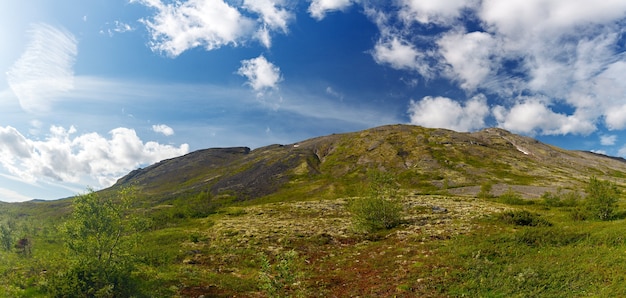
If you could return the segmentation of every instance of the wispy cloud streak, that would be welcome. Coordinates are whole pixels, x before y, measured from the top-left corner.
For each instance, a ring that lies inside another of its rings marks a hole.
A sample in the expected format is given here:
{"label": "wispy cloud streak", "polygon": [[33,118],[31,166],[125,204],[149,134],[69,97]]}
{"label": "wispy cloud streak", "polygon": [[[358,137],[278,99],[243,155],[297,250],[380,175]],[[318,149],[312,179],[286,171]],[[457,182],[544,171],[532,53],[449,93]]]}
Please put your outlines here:
{"label": "wispy cloud streak", "polygon": [[33,24],[29,33],[30,39],[26,49],[21,56],[13,65],[7,73],[7,80],[11,89],[18,98],[22,108],[29,112],[44,112],[48,110],[55,99],[61,94],[74,89],[74,76],[73,67],[78,51],[76,37],[64,28],[59,28],[46,24]]}

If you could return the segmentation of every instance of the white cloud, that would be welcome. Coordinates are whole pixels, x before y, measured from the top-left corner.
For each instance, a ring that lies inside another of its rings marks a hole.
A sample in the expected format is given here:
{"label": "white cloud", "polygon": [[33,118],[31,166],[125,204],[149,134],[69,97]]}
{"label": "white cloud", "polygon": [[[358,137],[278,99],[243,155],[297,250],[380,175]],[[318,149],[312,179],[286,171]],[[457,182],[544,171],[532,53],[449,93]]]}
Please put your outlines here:
{"label": "white cloud", "polygon": [[326,89],[326,93],[343,101],[344,95],[334,90],[332,87],[328,86]]}
{"label": "white cloud", "polygon": [[280,30],[284,33],[288,33],[288,23],[295,17],[293,13],[282,7],[284,1],[278,0],[244,0],[243,7],[248,10],[256,13],[260,15],[260,21],[273,30]]}
{"label": "white cloud", "polygon": [[282,80],[279,68],[270,62],[262,55],[256,58],[241,61],[242,66],[238,70],[238,74],[247,78],[248,79],[248,83],[255,91],[260,92],[269,89],[278,89],[278,83]]}
{"label": "white cloud", "polygon": [[[499,101],[500,124],[543,134],[559,134],[563,133],[588,134],[596,129],[596,123],[602,123],[609,129],[622,129],[626,127],[626,56],[622,50],[623,24],[626,19],[626,1],[612,0],[600,3],[592,0],[569,1],[565,0],[487,0],[483,1],[469,0],[424,1],[420,0],[398,0],[390,12],[389,6],[370,2],[364,3],[365,13],[379,28],[380,36],[371,53],[376,63],[402,70],[413,70],[428,81],[439,78],[451,79],[470,96],[478,92],[493,96],[494,101]],[[533,113],[548,116],[557,123],[533,119],[526,126],[515,119],[524,117],[508,112]],[[541,98],[541,103],[514,102],[521,93],[528,97]],[[561,111],[573,111],[565,114]]]}
{"label": "white cloud", "polygon": [[[288,23],[295,18],[295,14],[287,9],[284,0],[245,0],[237,6],[232,1],[216,0],[199,0],[177,1],[170,3],[159,0],[131,0],[156,10],[156,14],[152,18],[140,20],[146,25],[152,36],[150,45],[153,51],[162,52],[172,57],[176,57],[185,51],[197,47],[203,47],[209,51],[228,45],[237,46],[247,43],[250,39],[256,39],[269,49],[271,45],[271,32],[277,31],[288,34]],[[256,15],[257,19],[252,18]]]}
{"label": "white cloud", "polygon": [[100,32],[101,34],[105,34],[105,33],[111,37],[116,33],[121,33],[130,32],[136,30],[132,26],[126,23],[119,21],[115,20],[117,21],[114,21],[111,27],[112,28],[107,28],[106,31],[103,28]]}
{"label": "white cloud", "polygon": [[451,78],[460,82],[460,87],[467,90],[473,90],[480,86],[491,75],[495,75],[500,65],[498,57],[499,49],[496,41],[490,34],[483,32],[473,32],[469,33],[457,32],[452,32],[444,35],[439,39],[437,43],[440,49],[440,53],[450,67],[447,71],[446,75]]}
{"label": "white cloud", "polygon": [[508,110],[502,106],[498,106],[493,109],[493,113],[500,127],[517,133],[534,134],[538,133],[547,135],[574,134],[588,134],[596,130],[594,123],[576,115],[566,115],[552,111],[545,103],[538,99],[534,98],[526,98],[516,104]]}
{"label": "white cloud", "polygon": [[484,121],[489,114],[489,107],[487,106],[486,99],[483,95],[477,95],[466,102],[463,106],[457,102],[445,97],[424,97],[420,102],[411,101],[410,105],[408,110],[410,114],[411,124],[419,125],[429,127],[445,128],[458,131],[470,131],[482,128],[486,125]]}
{"label": "white cloud", "polygon": [[379,64],[386,64],[396,69],[414,70],[424,77],[431,77],[431,69],[426,61],[427,55],[421,52],[413,45],[397,36],[390,36],[390,38],[382,38],[378,40],[371,54],[376,62]]}
{"label": "white cloud", "polygon": [[25,137],[14,128],[8,126],[0,128],[0,137],[2,141],[0,148],[0,164],[10,173],[25,182],[33,182],[44,180],[78,183],[95,180],[103,187],[109,186],[116,181],[119,177],[140,166],[157,162],[164,159],[181,155],[189,152],[189,147],[186,143],[178,147],[151,142],[143,142],[136,134],[134,130],[126,128],[117,128],[110,131],[110,138],[106,138],[96,133],[88,133],[76,136],[77,131],[73,126],[68,129],[56,126],[52,126],[48,135],[44,140],[32,140]]}
{"label": "white cloud", "polygon": [[608,146],[610,146],[615,145],[615,144],[617,140],[617,135],[601,135],[600,137],[600,141],[601,145]]}
{"label": "white cloud", "polygon": [[174,130],[170,127],[164,124],[159,124],[157,125],[152,125],[152,128],[154,132],[160,133],[166,136],[170,136],[174,135]]}
{"label": "white cloud", "polygon": [[400,17],[406,24],[415,21],[426,24],[433,23],[445,24],[459,17],[461,10],[467,6],[471,5],[476,1],[458,0],[435,0],[431,1],[415,0],[400,0],[401,8],[399,12]]}
{"label": "white cloud", "polygon": [[162,52],[174,58],[190,48],[203,47],[207,50],[212,50],[227,45],[237,45],[253,35],[254,27],[254,21],[242,15],[238,9],[221,0],[199,0],[179,1],[172,3],[164,3],[159,0],[136,0],[134,1],[157,10],[157,14],[151,19],[143,19],[142,21],[148,28],[152,36],[151,46],[152,50]]}
{"label": "white cloud", "polygon": [[55,27],[45,24],[36,24],[31,26],[29,42],[24,52],[7,73],[8,84],[19,100],[21,107],[25,110],[31,112],[44,112],[48,110],[53,101],[57,100],[58,96],[74,88],[74,78],[73,67],[77,52],[77,41],[73,35],[65,29]]}
{"label": "white cloud", "polygon": [[312,17],[318,20],[322,20],[328,12],[335,11],[342,11],[346,9],[352,5],[356,1],[352,0],[312,0],[308,10],[311,16]]}
{"label": "white cloud", "polygon": [[31,200],[33,199],[30,197],[25,196],[15,191],[3,188],[0,188],[0,201],[9,202],[21,202]]}
{"label": "white cloud", "polygon": [[245,0],[242,7],[250,11],[259,14],[259,21],[262,25],[257,30],[254,36],[257,39],[267,48],[271,48],[271,31],[279,31],[283,33],[288,33],[288,25],[291,20],[295,18],[294,14],[285,8],[280,6],[284,5],[283,1],[279,0],[274,1],[272,0]]}

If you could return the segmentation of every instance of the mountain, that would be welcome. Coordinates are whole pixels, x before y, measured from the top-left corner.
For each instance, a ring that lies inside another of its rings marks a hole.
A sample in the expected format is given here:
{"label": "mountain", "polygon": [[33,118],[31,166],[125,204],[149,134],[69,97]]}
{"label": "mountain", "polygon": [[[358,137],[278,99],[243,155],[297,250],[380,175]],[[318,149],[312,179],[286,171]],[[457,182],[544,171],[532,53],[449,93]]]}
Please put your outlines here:
{"label": "mountain", "polygon": [[569,151],[497,128],[490,128],[471,133],[461,133],[444,129],[434,129],[408,125],[389,125],[351,133],[337,134],[309,139],[293,144],[268,146],[252,150],[245,147],[204,149],[171,159],[165,160],[145,168],[133,171],[119,180],[112,188],[133,184],[140,188],[143,194],[157,198],[162,201],[183,195],[188,196],[204,192],[216,197],[225,197],[235,201],[252,200],[267,196],[296,195],[321,196],[351,195],[358,189],[370,170],[388,171],[396,175],[403,187],[422,192],[446,190],[458,194],[477,192],[477,186],[486,182],[515,189],[528,196],[540,195],[543,191],[556,188],[575,186],[593,176],[626,178],[626,160],[583,151]]}

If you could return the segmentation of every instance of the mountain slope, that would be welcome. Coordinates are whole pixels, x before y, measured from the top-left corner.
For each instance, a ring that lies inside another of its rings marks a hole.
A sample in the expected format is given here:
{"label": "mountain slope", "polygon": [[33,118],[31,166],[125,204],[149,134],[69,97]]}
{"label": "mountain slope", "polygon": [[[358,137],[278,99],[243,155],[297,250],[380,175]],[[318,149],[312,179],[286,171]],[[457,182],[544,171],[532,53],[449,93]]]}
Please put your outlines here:
{"label": "mountain slope", "polygon": [[446,188],[454,189],[479,185],[484,182],[512,185],[528,185],[540,187],[568,187],[587,180],[589,176],[626,178],[626,162],[622,159],[609,157],[589,152],[569,151],[545,144],[531,138],[516,135],[501,129],[491,128],[472,133],[460,133],[443,129],[432,129],[407,125],[390,125],[357,132],[319,137],[288,145],[273,145],[252,150],[244,147],[204,149],[183,156],[163,161],[146,168],[133,171],[119,180],[113,188],[131,184],[137,185],[145,195],[157,196],[164,200],[178,195],[208,192],[213,196],[226,196],[237,201],[249,200],[285,192],[296,195],[348,195],[360,186],[370,170],[388,171],[396,175],[403,187],[420,191],[431,192]]}

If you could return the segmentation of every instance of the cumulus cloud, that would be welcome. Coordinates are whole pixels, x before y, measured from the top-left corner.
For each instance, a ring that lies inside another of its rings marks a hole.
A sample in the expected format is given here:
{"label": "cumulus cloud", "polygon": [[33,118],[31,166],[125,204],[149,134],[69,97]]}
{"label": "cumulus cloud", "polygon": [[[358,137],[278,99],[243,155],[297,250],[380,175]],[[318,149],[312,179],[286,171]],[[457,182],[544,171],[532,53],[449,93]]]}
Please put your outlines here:
{"label": "cumulus cloud", "polygon": [[601,135],[600,137],[600,141],[601,145],[608,146],[610,146],[615,145],[615,144],[617,140],[617,136],[615,135]]}
{"label": "cumulus cloud", "polygon": [[342,11],[350,7],[355,1],[353,0],[312,0],[308,10],[311,16],[312,17],[318,20],[323,20],[328,12],[337,11]]}
{"label": "cumulus cloud", "polygon": [[21,107],[25,110],[31,112],[44,112],[49,109],[53,101],[57,100],[58,96],[74,88],[74,79],[73,66],[78,51],[76,38],[66,29],[41,23],[32,25],[29,34],[29,41],[23,54],[12,66],[7,73],[7,81],[10,87],[19,100]]}
{"label": "cumulus cloud", "polygon": [[174,135],[174,130],[170,127],[164,124],[159,124],[157,125],[152,125],[152,130],[155,132],[160,133],[166,136],[169,136]]}
{"label": "cumulus cloud", "polygon": [[391,36],[388,38],[382,38],[378,40],[371,54],[377,63],[390,66],[396,69],[412,70],[417,72],[424,77],[431,77],[431,69],[427,61],[427,55],[419,50],[412,44],[405,40],[397,36]]}
{"label": "cumulus cloud", "polygon": [[257,98],[259,101],[275,110],[277,110],[283,102],[283,98],[278,90],[278,85],[282,80],[280,69],[262,56],[255,58],[241,61],[242,66],[238,69],[237,73],[242,76],[246,77],[248,80],[247,84],[256,92]]}
{"label": "cumulus cloud", "polygon": [[259,18],[258,22],[261,24],[258,28],[254,36],[267,48],[271,48],[271,31],[279,31],[283,33],[288,33],[288,25],[291,20],[295,18],[294,14],[290,11],[283,7],[284,3],[280,0],[245,0],[243,4],[243,8],[251,12],[258,14]]}
{"label": "cumulus cloud", "polygon": [[497,42],[490,34],[483,32],[473,32],[469,33],[459,32],[451,32],[444,35],[437,43],[444,60],[450,67],[445,74],[452,79],[460,82],[460,87],[466,90],[474,90],[480,85],[485,82],[486,78],[496,73],[500,65],[498,57],[499,52]]}
{"label": "cumulus cloud", "polygon": [[477,95],[469,100],[463,105],[449,98],[443,97],[425,97],[419,101],[411,101],[408,111],[410,115],[411,123],[412,124],[430,127],[444,128],[459,131],[471,131],[485,127],[485,118],[489,113],[489,108],[487,105],[486,98],[482,95]]}
{"label": "cumulus cloud", "polygon": [[109,186],[116,181],[119,177],[140,166],[157,162],[161,160],[185,154],[189,151],[189,147],[186,143],[178,147],[160,144],[156,142],[143,142],[137,135],[133,129],[125,128],[117,128],[110,131],[108,139],[96,133],[88,133],[76,136],[77,131],[74,127],[66,128],[52,125],[47,136],[44,140],[36,140],[28,139],[13,127],[8,126],[0,128],[0,165],[13,175],[23,181],[32,183],[41,180],[80,183],[86,176],[96,181],[103,187]]}
{"label": "cumulus cloud", "polygon": [[[626,2],[615,0],[598,3],[592,0],[569,1],[565,0],[522,0],[500,1],[449,0],[445,1],[399,0],[391,7],[370,2],[365,5],[365,13],[379,28],[380,36],[371,53],[376,63],[403,70],[412,70],[427,80],[441,78],[450,79],[470,97],[478,93],[487,94],[497,101],[498,123],[515,131],[548,134],[572,133],[587,134],[595,130],[598,122],[609,129],[626,129],[626,56],[623,52],[623,23],[626,19]],[[528,118],[529,122],[517,121],[531,114],[544,115],[557,123]],[[527,97],[542,98],[540,102],[527,102],[520,94]]]}
{"label": "cumulus cloud", "polygon": [[247,78],[248,79],[248,83],[256,92],[261,92],[267,89],[278,89],[278,83],[282,80],[279,68],[270,62],[262,55],[256,58],[241,61],[242,66],[238,70],[238,74]]}
{"label": "cumulus cloud", "polygon": [[294,17],[294,13],[288,10],[283,0],[244,0],[241,5],[236,6],[228,1],[220,0],[198,0],[178,1],[171,3],[159,0],[131,0],[156,10],[156,14],[150,18],[141,19],[151,34],[150,48],[154,51],[161,52],[172,57],[176,57],[187,50],[198,47],[202,47],[209,51],[228,45],[235,46],[246,43],[252,39],[256,39],[269,48],[271,44],[271,32],[277,31],[284,33],[288,33],[288,24]]}
{"label": "cumulus cloud", "polygon": [[227,45],[236,45],[252,35],[255,21],[242,15],[238,9],[221,0],[199,0],[179,1],[172,3],[165,3],[159,0],[135,0],[137,2],[157,10],[156,15],[150,19],[141,19],[150,31],[152,39],[150,45],[152,50],[164,53],[174,58],[190,48],[203,47],[207,50],[212,50]]}
{"label": "cumulus cloud", "polygon": [[462,9],[476,1],[458,0],[448,0],[444,1],[438,0],[434,1],[412,0],[401,0],[401,9],[399,10],[399,14],[402,20],[406,23],[411,23],[415,21],[426,24],[432,23],[441,24],[445,24],[459,17]]}
{"label": "cumulus cloud", "polygon": [[544,103],[540,100],[535,98],[529,98],[515,104],[512,108],[507,109],[502,106],[498,106],[494,108],[493,113],[500,127],[515,132],[533,135],[538,133],[547,135],[578,134],[588,134],[596,130],[594,123],[576,115],[568,115],[554,112]]}

